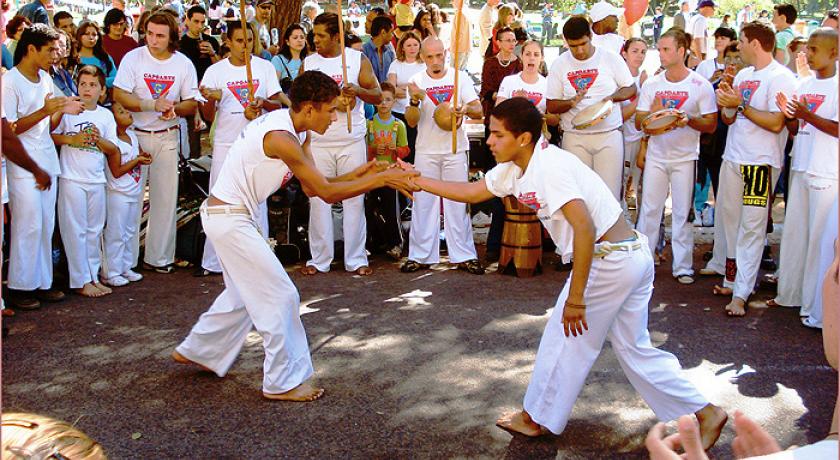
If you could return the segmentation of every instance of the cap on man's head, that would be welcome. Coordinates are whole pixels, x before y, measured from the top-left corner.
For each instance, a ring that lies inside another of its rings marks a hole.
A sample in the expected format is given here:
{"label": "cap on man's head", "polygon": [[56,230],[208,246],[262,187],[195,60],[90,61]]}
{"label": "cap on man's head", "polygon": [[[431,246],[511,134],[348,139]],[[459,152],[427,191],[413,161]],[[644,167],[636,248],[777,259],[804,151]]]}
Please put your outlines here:
{"label": "cap on man's head", "polygon": [[273,5],[274,1],[272,0],[256,0],[256,6],[258,7],[262,5],[268,4],[269,5]]}
{"label": "cap on man's head", "polygon": [[699,9],[705,7],[710,7],[715,8],[717,7],[713,0],[700,0],[702,1],[698,2],[697,9]]}
{"label": "cap on man's head", "polygon": [[624,8],[619,8],[603,0],[594,4],[590,9],[589,16],[593,23],[598,22],[610,16],[616,16],[616,19],[624,13]]}

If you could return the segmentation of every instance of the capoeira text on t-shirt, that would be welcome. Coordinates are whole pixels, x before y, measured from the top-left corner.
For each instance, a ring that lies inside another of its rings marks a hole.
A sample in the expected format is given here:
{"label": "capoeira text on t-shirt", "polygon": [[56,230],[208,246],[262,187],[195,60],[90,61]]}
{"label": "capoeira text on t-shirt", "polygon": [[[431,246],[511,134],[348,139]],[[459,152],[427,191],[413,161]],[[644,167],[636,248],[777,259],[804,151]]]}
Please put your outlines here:
{"label": "capoeira text on t-shirt", "polygon": [[159,75],[144,73],[143,78],[153,99],[157,99],[174,85],[175,81],[175,76],[171,75]]}

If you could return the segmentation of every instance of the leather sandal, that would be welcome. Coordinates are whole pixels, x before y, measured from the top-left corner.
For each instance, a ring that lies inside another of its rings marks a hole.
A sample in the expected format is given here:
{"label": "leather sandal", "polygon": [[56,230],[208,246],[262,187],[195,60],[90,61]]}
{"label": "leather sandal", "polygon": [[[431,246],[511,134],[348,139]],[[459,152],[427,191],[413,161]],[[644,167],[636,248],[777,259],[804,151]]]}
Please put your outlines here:
{"label": "leather sandal", "polygon": [[426,269],[430,268],[430,264],[422,264],[417,262],[413,260],[408,260],[400,267],[400,271],[404,273],[412,273],[418,271],[422,269]]}
{"label": "leather sandal", "polygon": [[477,259],[473,259],[458,264],[457,267],[459,270],[463,270],[468,272],[472,274],[481,275],[485,274],[485,270]]}

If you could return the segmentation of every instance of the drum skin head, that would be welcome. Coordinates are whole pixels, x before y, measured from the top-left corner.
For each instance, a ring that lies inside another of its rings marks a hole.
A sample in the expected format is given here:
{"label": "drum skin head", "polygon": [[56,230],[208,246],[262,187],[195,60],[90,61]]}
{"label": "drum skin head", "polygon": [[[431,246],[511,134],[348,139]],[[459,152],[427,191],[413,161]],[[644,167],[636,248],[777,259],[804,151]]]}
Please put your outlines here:
{"label": "drum skin head", "polygon": [[646,134],[655,135],[662,134],[675,128],[677,123],[682,118],[682,112],[674,109],[665,109],[653,113],[647,116],[642,122],[642,129]]}
{"label": "drum skin head", "polygon": [[572,124],[575,129],[584,129],[596,125],[610,115],[614,103],[610,101],[602,100],[580,111],[572,120]]}

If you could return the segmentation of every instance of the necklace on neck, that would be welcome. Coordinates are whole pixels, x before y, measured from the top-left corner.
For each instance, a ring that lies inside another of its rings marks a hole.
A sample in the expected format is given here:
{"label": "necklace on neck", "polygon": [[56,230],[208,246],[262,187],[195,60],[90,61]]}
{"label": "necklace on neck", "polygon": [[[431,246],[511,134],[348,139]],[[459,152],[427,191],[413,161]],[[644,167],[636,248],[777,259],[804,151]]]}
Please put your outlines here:
{"label": "necklace on neck", "polygon": [[497,53],[497,60],[502,67],[505,68],[509,66],[515,58],[515,55],[511,56],[511,58],[506,61],[503,61],[501,57]]}

